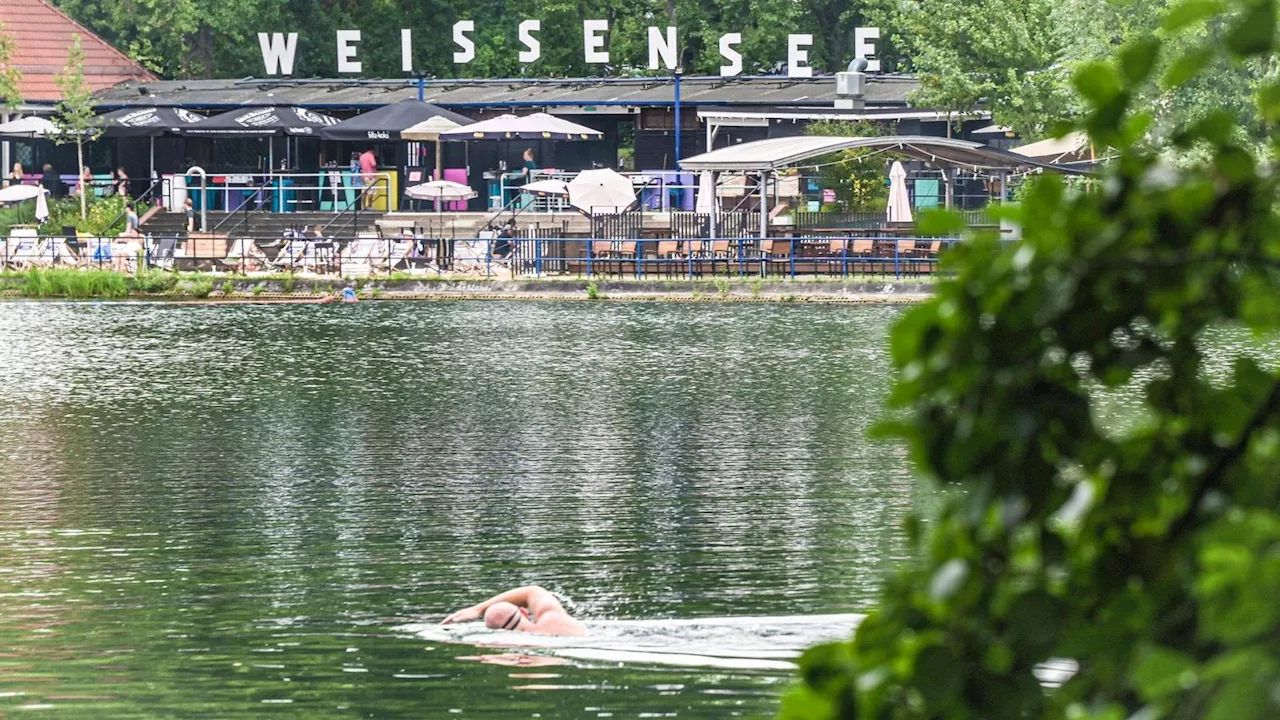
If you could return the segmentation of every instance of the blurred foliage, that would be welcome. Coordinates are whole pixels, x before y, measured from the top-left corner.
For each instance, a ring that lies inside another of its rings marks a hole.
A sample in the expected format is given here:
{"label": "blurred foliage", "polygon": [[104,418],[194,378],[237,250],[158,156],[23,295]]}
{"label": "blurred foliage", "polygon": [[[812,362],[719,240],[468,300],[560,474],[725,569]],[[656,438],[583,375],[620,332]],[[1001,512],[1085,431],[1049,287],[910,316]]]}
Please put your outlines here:
{"label": "blurred foliage", "polygon": [[[839,206],[850,212],[885,211],[889,191],[888,178],[889,164],[901,155],[880,150],[852,149],[817,158],[815,162],[822,187],[835,191]],[[824,120],[808,124],[804,131],[806,135],[837,137],[878,137],[895,133],[893,125],[863,121],[836,121]]]}
{"label": "blurred foliage", "polygon": [[[1074,86],[1087,105],[1081,124],[1095,143],[1120,151],[1091,191],[1071,190],[1051,176],[1030,185],[1020,206],[998,211],[1023,225],[1023,241],[1004,244],[993,234],[978,235],[946,256],[954,278],[938,285],[936,299],[907,313],[891,335],[898,378],[891,401],[906,414],[882,429],[905,439],[920,473],[955,491],[936,520],[909,524],[922,561],[890,577],[878,606],[850,641],[813,648],[801,660],[801,684],[784,700],[783,718],[1042,718],[1259,720],[1280,717],[1280,417],[1280,374],[1241,354],[1226,377],[1208,376],[1201,343],[1207,329],[1235,325],[1270,334],[1280,328],[1280,219],[1276,215],[1277,175],[1239,134],[1235,112],[1226,107],[1170,132],[1171,148],[1162,153],[1143,144],[1155,120],[1141,99],[1154,76],[1172,94],[1224,62],[1237,69],[1275,57],[1276,0],[1193,0],[1167,15],[1159,33],[1135,38],[1110,61],[1085,64],[1074,73]],[[1120,434],[1105,429],[1095,417],[1100,389],[1128,392],[1141,399],[1144,421]],[[1032,669],[1050,658],[1074,659],[1080,668],[1062,687],[1046,693]],[[1280,114],[1280,84],[1273,78],[1257,95],[1257,113],[1272,134]],[[957,226],[957,218],[943,215],[922,219],[923,232]],[[1193,163],[1170,163],[1169,151],[1202,159]],[[1221,32],[1196,34],[1207,21]],[[1189,29],[1197,43],[1178,37]]]}

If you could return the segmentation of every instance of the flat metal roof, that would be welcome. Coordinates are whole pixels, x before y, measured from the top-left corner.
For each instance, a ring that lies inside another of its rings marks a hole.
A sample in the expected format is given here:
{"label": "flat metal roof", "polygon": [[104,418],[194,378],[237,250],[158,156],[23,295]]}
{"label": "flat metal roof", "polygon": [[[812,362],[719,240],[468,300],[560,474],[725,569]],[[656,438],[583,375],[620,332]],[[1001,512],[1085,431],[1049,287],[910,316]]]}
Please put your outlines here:
{"label": "flat metal roof", "polygon": [[[416,80],[276,79],[127,82],[95,95],[99,109],[141,106],[171,106],[192,109],[225,109],[248,106],[288,105],[317,109],[366,109],[418,97]],[[674,104],[672,77],[624,78],[459,80],[429,80],[425,82],[425,101],[450,108],[667,107]],[[831,107],[836,99],[834,77],[790,78],[783,76],[756,76],[731,78],[692,76],[681,79],[681,103],[690,106]],[[868,106],[905,106],[908,95],[920,86],[915,76],[883,74],[867,77],[865,101]]]}
{"label": "flat metal roof", "polygon": [[773,171],[793,166],[806,160],[842,150],[860,148],[890,150],[941,167],[977,170],[1015,170],[1019,168],[1043,168],[1071,174],[1082,174],[1083,171],[1050,164],[978,143],[964,140],[918,136],[850,137],[798,136],[767,139],[734,145],[685,159],[680,162],[681,169],[692,171]]}

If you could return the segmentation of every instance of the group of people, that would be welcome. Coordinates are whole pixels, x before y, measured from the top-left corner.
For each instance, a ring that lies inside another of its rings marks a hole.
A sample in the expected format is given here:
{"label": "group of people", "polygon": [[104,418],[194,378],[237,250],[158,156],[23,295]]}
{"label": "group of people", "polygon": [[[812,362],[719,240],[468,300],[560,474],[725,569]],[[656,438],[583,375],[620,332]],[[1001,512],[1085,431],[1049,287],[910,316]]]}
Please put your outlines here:
{"label": "group of people", "polygon": [[[48,192],[51,197],[60,197],[66,194],[66,186],[62,183],[60,174],[56,172],[51,163],[46,163],[42,166],[40,183]],[[118,168],[112,173],[108,188],[107,195],[117,195],[127,198],[131,196],[131,180],[123,166]],[[96,181],[90,167],[84,166],[70,195],[77,196],[90,192]],[[23,164],[19,162],[13,164],[11,171],[0,182],[0,187],[8,187],[15,184],[22,184],[25,180],[26,174]]]}

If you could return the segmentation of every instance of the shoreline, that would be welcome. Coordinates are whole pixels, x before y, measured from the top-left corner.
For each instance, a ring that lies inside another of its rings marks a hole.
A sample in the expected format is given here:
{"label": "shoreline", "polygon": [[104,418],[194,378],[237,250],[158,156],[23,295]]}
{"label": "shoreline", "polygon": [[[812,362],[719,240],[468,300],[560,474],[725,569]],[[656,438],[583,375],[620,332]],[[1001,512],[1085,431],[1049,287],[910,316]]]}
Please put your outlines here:
{"label": "shoreline", "polygon": [[643,302],[718,302],[866,304],[908,304],[922,302],[932,297],[933,281],[826,280],[822,279],[768,280],[761,278],[736,277],[700,280],[598,279],[566,279],[550,278],[519,280],[479,279],[471,277],[405,277],[365,278],[350,280],[288,276],[250,277],[207,274],[173,274],[140,276],[103,272],[91,282],[79,283],[75,277],[54,277],[49,274],[0,274],[0,301],[147,301],[173,303],[225,304],[308,304],[339,293],[346,286],[354,287],[360,300],[482,301],[487,300]]}

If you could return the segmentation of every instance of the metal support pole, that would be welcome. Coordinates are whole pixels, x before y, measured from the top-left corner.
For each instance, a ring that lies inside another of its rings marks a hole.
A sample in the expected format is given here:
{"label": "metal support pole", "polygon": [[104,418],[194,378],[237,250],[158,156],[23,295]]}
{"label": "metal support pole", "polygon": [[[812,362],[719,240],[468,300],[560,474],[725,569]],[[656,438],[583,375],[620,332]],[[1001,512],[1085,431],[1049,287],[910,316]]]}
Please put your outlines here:
{"label": "metal support pole", "polygon": [[[0,142],[0,172],[6,175],[12,170],[11,156],[11,148],[9,140]],[[8,110],[0,111],[0,123],[6,123],[10,121],[11,116]]]}
{"label": "metal support pole", "polygon": [[677,172],[680,168],[682,132],[681,111],[681,81],[683,72],[683,68],[676,68],[674,78],[674,116],[675,130],[674,137],[675,141],[674,160],[675,158],[674,166]]}
{"label": "metal support pole", "polygon": [[762,241],[767,238],[768,230],[768,223],[767,210],[768,200],[766,187],[767,183],[767,171],[761,171],[759,176],[760,204],[760,218],[759,222],[760,228],[760,237]]}

